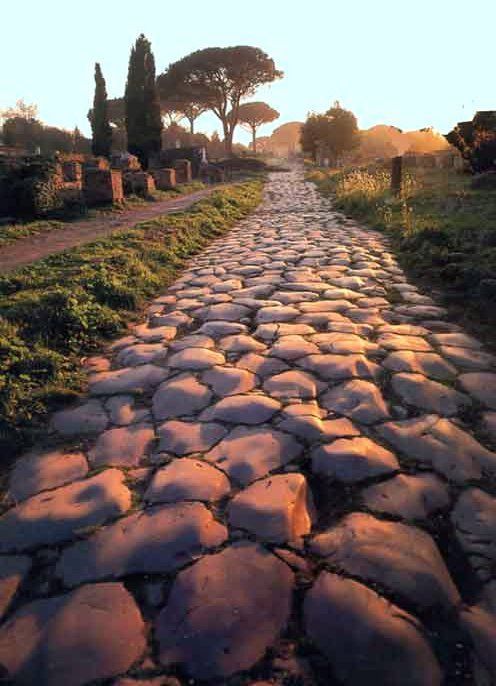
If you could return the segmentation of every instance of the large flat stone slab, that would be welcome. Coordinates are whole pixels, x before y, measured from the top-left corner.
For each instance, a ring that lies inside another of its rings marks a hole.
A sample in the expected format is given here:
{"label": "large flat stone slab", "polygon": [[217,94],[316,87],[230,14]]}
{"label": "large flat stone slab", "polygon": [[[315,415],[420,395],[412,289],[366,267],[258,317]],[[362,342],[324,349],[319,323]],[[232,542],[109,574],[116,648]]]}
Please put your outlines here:
{"label": "large flat stone slab", "polygon": [[152,503],[169,503],[184,500],[197,500],[207,502],[217,501],[230,493],[230,484],[225,474],[204,461],[185,458],[174,460],[169,464],[156,472],[145,494],[145,499]]}
{"label": "large flat stone slab", "polygon": [[425,638],[423,628],[418,620],[398,607],[391,604],[372,590],[355,581],[323,571],[307,595],[304,606],[304,620],[307,633],[330,662],[333,672],[344,686],[371,686],[371,684],[411,686],[440,686],[442,679],[441,671],[433,652]]}
{"label": "large flat stone slab", "polygon": [[178,417],[192,415],[202,410],[210,404],[212,398],[212,394],[208,387],[198,381],[194,375],[189,373],[184,373],[162,383],[155,392],[153,399],[153,414],[157,420],[161,420]]}
{"label": "large flat stone slab", "polygon": [[416,461],[431,467],[448,479],[462,484],[471,479],[479,479],[484,471],[490,474],[496,473],[496,455],[483,446],[470,435],[445,418],[441,418],[436,415],[426,415],[420,417],[398,422],[389,422],[377,428],[378,433],[392,445]]}
{"label": "large flat stone slab", "polygon": [[136,367],[132,367],[101,373],[90,379],[89,384],[89,392],[93,395],[134,394],[141,394],[150,391],[167,377],[168,373],[166,369],[150,364],[147,364]]}
{"label": "large flat stone slab", "polygon": [[292,473],[275,475],[253,483],[234,497],[228,508],[229,522],[231,526],[247,530],[262,540],[277,543],[288,543],[301,544],[301,537],[309,534],[315,514],[312,495],[305,478],[302,474]]}
{"label": "large flat stone slab", "polygon": [[452,512],[451,517],[455,530],[456,535],[462,548],[467,555],[474,569],[481,578],[486,581],[493,576],[494,565],[496,560],[496,498],[478,488],[471,488],[462,492]]}
{"label": "large flat stone slab", "polygon": [[469,397],[449,387],[427,378],[421,374],[405,373],[398,373],[393,376],[392,387],[395,393],[407,404],[428,412],[432,412],[444,416],[451,416],[455,415],[472,403]]}
{"label": "large flat stone slab", "polygon": [[243,394],[225,397],[204,411],[200,416],[201,421],[218,421],[236,424],[247,424],[252,425],[261,424],[271,419],[274,414],[280,409],[280,403],[273,399],[263,395],[257,394]]}
{"label": "large flat stone slab", "polygon": [[78,542],[63,552],[56,568],[56,573],[66,586],[74,586],[82,583],[108,578],[119,578],[138,573],[163,573],[172,571],[200,556],[203,552],[224,542],[227,537],[226,528],[214,520],[209,510],[201,503],[184,502],[146,509],[119,520],[114,524],[100,530],[84,541]]}
{"label": "large flat stone slab", "polygon": [[50,424],[52,429],[63,436],[89,435],[101,433],[107,427],[109,420],[107,415],[100,400],[95,399],[91,399],[86,402],[73,408],[69,408],[55,413],[52,418]]}
{"label": "large flat stone slab", "polygon": [[372,485],[365,489],[362,493],[364,505],[373,512],[384,513],[400,517],[407,520],[427,520],[432,513],[447,508],[451,502],[447,486],[435,474],[421,474],[414,476],[400,474],[384,482]]}
{"label": "large flat stone slab", "polygon": [[160,440],[158,450],[168,452],[181,456],[196,453],[206,452],[226,435],[227,429],[218,423],[190,422],[175,420],[171,420],[166,422],[159,427],[158,434]]}
{"label": "large flat stone slab", "polygon": [[155,437],[154,428],[149,424],[133,424],[133,425],[111,429],[100,435],[95,445],[88,454],[90,463],[94,468],[108,465],[122,467],[135,467],[148,455],[152,448]]}
{"label": "large flat stone slab", "polygon": [[18,502],[45,490],[53,489],[71,482],[85,477],[88,471],[88,466],[84,455],[79,452],[66,452],[62,450],[29,453],[18,459],[10,475],[8,494],[10,501]]}
{"label": "large flat stone slab", "polygon": [[156,636],[159,646],[159,660],[165,667],[178,662],[193,679],[220,679],[250,668],[263,657],[266,651],[277,639],[286,626],[290,614],[293,574],[286,564],[264,549],[252,544],[237,544],[217,554],[207,556],[177,576],[167,603],[157,619]]}
{"label": "large flat stone slab", "polygon": [[481,403],[492,409],[496,409],[496,373],[482,372],[473,372],[464,374],[459,377],[459,382],[464,390]]}
{"label": "large flat stone slab", "polygon": [[451,380],[456,379],[457,372],[456,368],[439,355],[435,353],[423,352],[415,352],[408,350],[391,352],[382,364],[387,369],[394,372],[404,372],[418,374],[440,381]]}
{"label": "large flat stone slab", "polygon": [[428,534],[419,529],[396,522],[383,521],[368,514],[356,512],[346,516],[339,524],[314,538],[311,547],[312,552],[325,558],[329,563],[346,572],[365,581],[381,584],[417,607],[428,608],[439,606],[451,608],[459,603],[460,597],[434,541]]}
{"label": "large flat stone slab", "polygon": [[68,594],[35,601],[23,606],[0,629],[0,662],[18,685],[25,686],[36,684],[47,686],[82,686],[96,680],[112,678],[127,671],[146,649],[145,627],[137,605],[123,585],[118,583],[104,583],[80,588]]}
{"label": "large flat stone slab", "polygon": [[20,555],[16,556],[0,556],[0,620],[2,619],[19,587],[29,571],[31,567],[31,561],[29,557]]}
{"label": "large flat stone slab", "polygon": [[131,493],[124,484],[124,475],[119,470],[109,469],[94,476],[54,490],[33,496],[8,511],[0,517],[0,552],[4,553],[27,550],[41,546],[53,545],[74,539],[81,532],[90,527],[100,526],[107,521],[125,513],[131,505]]}
{"label": "large flat stone slab", "polygon": [[301,367],[316,374],[326,380],[343,380],[349,378],[363,378],[368,379],[377,377],[381,368],[362,355],[352,354],[345,355],[323,354],[317,355],[310,355],[299,360],[298,363]]}
{"label": "large flat stone slab", "polygon": [[337,385],[324,394],[321,400],[322,405],[329,410],[348,417],[364,424],[372,424],[389,418],[389,411],[380,389],[372,382],[356,379]]}
{"label": "large flat stone slab", "polygon": [[302,447],[293,437],[281,432],[265,427],[252,428],[246,427],[236,427],[221,442],[205,455],[206,460],[215,464],[237,482],[245,486],[253,481],[266,475],[271,471],[279,468],[299,456],[302,451]]}
{"label": "large flat stone slab", "polygon": [[320,446],[314,449],[311,454],[312,466],[312,471],[317,474],[326,478],[344,483],[357,483],[370,478],[393,473],[399,470],[400,466],[394,454],[366,437],[357,437],[353,438],[341,438],[331,443]]}

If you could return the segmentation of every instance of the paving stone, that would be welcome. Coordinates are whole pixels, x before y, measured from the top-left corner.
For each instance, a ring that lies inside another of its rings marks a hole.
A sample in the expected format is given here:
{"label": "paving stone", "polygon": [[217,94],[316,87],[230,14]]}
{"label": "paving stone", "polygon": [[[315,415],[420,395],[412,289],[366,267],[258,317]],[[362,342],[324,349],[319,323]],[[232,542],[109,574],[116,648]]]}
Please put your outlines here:
{"label": "paving stone", "polygon": [[176,420],[170,420],[161,425],[158,430],[158,434],[160,441],[158,451],[170,452],[180,456],[194,453],[207,451],[225,435],[227,431],[221,424],[215,423],[193,422],[187,422]]}
{"label": "paving stone", "polygon": [[210,512],[203,504],[195,502],[182,502],[154,507],[130,515],[98,531],[86,540],[74,544],[64,550],[56,567],[56,573],[66,586],[74,586],[82,583],[108,578],[119,578],[134,574],[164,573],[172,571],[201,556],[203,551],[220,545],[227,539],[227,529],[215,520]]}
{"label": "paving stone", "polygon": [[31,561],[28,556],[0,556],[0,620],[2,619],[18,589],[31,568]]}
{"label": "paving stone", "polygon": [[145,627],[137,605],[123,585],[118,583],[103,583],[98,585],[84,586],[68,594],[34,601],[20,608],[0,629],[0,662],[19,686],[29,686],[36,683],[48,686],[82,686],[96,680],[112,678],[128,670],[146,649]]}
{"label": "paving stone", "polygon": [[284,323],[274,323],[260,324],[255,331],[253,335],[266,341],[272,341],[284,336],[292,335],[303,336],[315,333],[315,329],[307,324],[299,323],[300,324]]}
{"label": "paving stone", "polygon": [[152,447],[155,436],[153,427],[149,424],[136,424],[128,426],[116,428],[106,431],[99,436],[94,447],[88,454],[90,464],[95,468],[107,465],[121,467],[135,467],[148,455]]}
{"label": "paving stone", "polygon": [[433,350],[426,340],[417,336],[412,336],[400,335],[393,333],[383,333],[377,338],[377,343],[384,348],[390,350],[400,350],[422,352],[428,352]]}
{"label": "paving stone", "polygon": [[227,321],[209,321],[202,325],[198,332],[214,338],[220,338],[224,336],[247,332],[247,326],[239,322]]}
{"label": "paving stone", "polygon": [[448,315],[447,309],[435,306],[421,305],[403,305],[396,307],[396,312],[418,319],[426,319],[430,318],[435,319],[440,319]]}
{"label": "paving stone", "polygon": [[482,417],[482,421],[484,429],[490,435],[491,439],[496,440],[496,412],[485,412]]}
{"label": "paving stone", "polygon": [[266,346],[264,344],[248,335],[244,334],[235,334],[233,335],[227,336],[221,339],[218,344],[220,348],[226,352],[234,353],[259,352],[265,350]]}
{"label": "paving stone", "polygon": [[478,340],[466,334],[454,332],[456,333],[437,333],[431,335],[431,340],[436,344],[440,346],[452,346],[462,348],[481,349],[482,345]]}
{"label": "paving stone", "polygon": [[404,336],[425,336],[429,334],[429,330],[421,326],[409,324],[386,324],[379,327],[378,330],[379,334],[389,333]]}
{"label": "paving stone", "polygon": [[396,373],[392,379],[392,387],[395,393],[400,397],[403,402],[429,412],[433,412],[445,416],[455,415],[471,403],[470,398],[464,394],[437,382],[429,379],[420,374],[404,373]]}
{"label": "paving stone", "polygon": [[404,372],[420,374],[432,379],[441,380],[452,380],[457,376],[457,372],[456,368],[436,353],[419,353],[408,350],[391,352],[386,359],[382,363],[385,368],[394,372]]}
{"label": "paving stone", "polygon": [[159,327],[168,327],[177,328],[184,327],[190,324],[192,320],[190,316],[183,312],[174,310],[165,315],[153,315],[150,319],[151,325]]}
{"label": "paving stone", "polygon": [[320,355],[310,355],[298,361],[298,365],[309,371],[313,372],[327,380],[338,380],[355,377],[362,378],[375,378],[381,369],[378,365],[368,360],[365,356],[355,354],[351,355],[318,354]]}
{"label": "paving stone", "polygon": [[310,354],[315,354],[319,352],[319,348],[315,344],[305,340],[302,336],[289,335],[278,339],[270,348],[269,355],[288,361],[295,360]]}
{"label": "paving stone", "polygon": [[289,369],[288,365],[276,358],[270,358],[253,353],[248,353],[239,359],[235,366],[247,370],[262,378],[273,375],[286,370]]}
{"label": "paving stone", "polygon": [[377,352],[378,348],[376,344],[366,340],[353,333],[330,332],[328,333],[319,333],[311,336],[310,340],[317,345],[322,353],[352,354],[357,353],[361,354],[366,353]]}
{"label": "paving stone", "polygon": [[146,422],[151,420],[151,414],[147,408],[135,408],[135,398],[130,395],[117,395],[109,398],[105,404],[105,407],[109,415],[111,423],[120,426],[125,426],[139,422]]}
{"label": "paving stone", "polygon": [[313,472],[330,479],[345,483],[356,483],[370,478],[393,473],[399,470],[399,464],[396,458],[392,453],[376,443],[365,437],[355,437],[351,438],[341,438],[331,443],[317,447],[313,450],[311,455]]}
{"label": "paving stone", "polygon": [[289,305],[288,306],[280,305],[281,306],[262,308],[258,311],[256,317],[256,322],[259,324],[285,322],[289,322],[295,319],[300,313],[299,309],[296,308]]}
{"label": "paving stone", "polygon": [[199,333],[196,333],[182,337],[170,344],[169,349],[170,351],[175,352],[188,348],[203,348],[212,349],[216,346],[214,340],[209,336]]}
{"label": "paving stone", "polygon": [[140,343],[121,349],[116,357],[116,361],[119,366],[128,367],[164,360],[167,355],[167,348],[161,343]]}
{"label": "paving stone", "polygon": [[147,392],[151,390],[167,377],[168,373],[167,370],[152,364],[147,364],[137,367],[125,368],[99,374],[89,382],[89,390],[91,395],[135,394],[139,394]]}
{"label": "paving stone", "polygon": [[451,517],[455,530],[456,535],[464,552],[468,555],[472,566],[480,577],[486,581],[492,577],[496,558],[496,499],[480,489],[476,488],[471,488],[462,492],[454,507]]}
{"label": "paving stone", "polygon": [[52,429],[64,436],[87,435],[98,434],[107,427],[109,420],[101,402],[96,399],[91,399],[83,404],[73,408],[59,411],[54,414],[50,423]]}
{"label": "paving stone", "polygon": [[467,433],[448,420],[434,415],[426,415],[403,421],[387,423],[377,428],[378,433],[392,445],[419,463],[430,466],[448,479],[463,484],[468,480],[479,479],[484,471],[490,474],[496,473],[496,454],[488,450]]}
{"label": "paving stone", "polygon": [[447,346],[441,346],[440,351],[444,357],[448,359],[452,364],[461,369],[467,371],[489,371],[496,369],[496,357],[488,353],[472,348],[467,348]]}
{"label": "paving stone", "polygon": [[272,298],[279,301],[284,304],[293,304],[301,302],[306,302],[316,300],[319,298],[318,294],[313,292],[307,291],[284,291],[276,291],[272,293]]}
{"label": "paving stone", "polygon": [[195,317],[208,322],[215,320],[237,322],[250,315],[250,309],[244,306],[230,303],[218,303],[220,304],[211,305],[197,310],[193,313]]}
{"label": "paving stone", "polygon": [[280,408],[279,402],[262,395],[253,395],[247,394],[241,395],[227,396],[202,412],[199,418],[203,421],[219,421],[237,424],[261,424],[269,420]]}
{"label": "paving stone", "polygon": [[267,649],[274,643],[285,628],[289,618],[294,577],[288,566],[272,554],[257,545],[239,543],[215,555],[209,555],[177,575],[167,604],[158,617],[155,632],[159,647],[159,660],[165,667],[178,662],[193,679],[220,679],[240,671],[248,670],[263,657]]}
{"label": "paving stone", "polygon": [[328,441],[340,437],[358,436],[360,432],[348,419],[343,418],[324,420],[321,416],[321,412],[317,406],[312,406],[306,403],[288,405],[284,408],[281,415],[282,419],[278,424],[278,428],[291,433],[308,442],[323,441]]}
{"label": "paving stone", "polygon": [[474,653],[474,681],[479,686],[488,686],[496,680],[496,582],[490,581],[484,588],[476,605],[463,608],[460,614],[460,624],[463,630],[469,634],[473,645]]}
{"label": "paving stone", "polygon": [[386,404],[379,388],[374,384],[370,382],[362,380],[351,380],[332,388],[322,397],[321,404],[329,410],[338,413],[365,424],[371,424],[387,419],[390,415]]}
{"label": "paving stone", "polygon": [[291,398],[310,399],[315,398],[324,385],[322,384],[309,374],[298,370],[290,370],[271,377],[264,382],[264,390],[273,397],[278,398]]}
{"label": "paving stone", "polygon": [[308,635],[330,662],[333,672],[344,686],[369,686],[373,683],[408,686],[440,686],[442,679],[441,671],[433,652],[426,640],[423,628],[417,619],[403,610],[387,601],[372,590],[355,581],[324,571],[319,576],[313,587],[306,596],[304,606],[304,622]]}
{"label": "paving stone", "polygon": [[192,415],[202,410],[209,405],[212,399],[212,394],[208,387],[197,380],[193,374],[187,373],[183,373],[168,380],[162,383],[155,392],[153,399],[153,412],[154,416],[157,420],[161,420],[176,417]]}
{"label": "paving stone", "polygon": [[174,354],[169,358],[168,363],[170,367],[182,370],[200,371],[225,363],[224,355],[218,352],[204,348],[186,348]]}
{"label": "paving stone", "polygon": [[224,473],[203,461],[185,458],[183,459],[176,459],[166,466],[158,470],[154,476],[145,494],[145,499],[152,503],[170,503],[185,500],[197,500],[207,502],[217,501],[230,493],[230,484]]}
{"label": "paving stone", "polygon": [[229,523],[233,527],[244,529],[256,535],[259,539],[274,543],[293,543],[301,546],[301,537],[310,533],[311,526],[316,516],[311,492],[303,475],[293,473],[275,475],[253,483],[233,498],[228,508]]}
{"label": "paving stone", "polygon": [[312,552],[325,558],[327,562],[353,576],[369,582],[378,583],[404,598],[413,605],[424,609],[442,606],[449,609],[460,603],[460,596],[452,580],[436,545],[431,537],[423,531],[408,525],[378,519],[368,514],[356,512],[345,517],[339,524],[314,538],[311,544]]}
{"label": "paving stone", "polygon": [[41,493],[30,498],[8,511],[0,517],[0,553],[5,553],[28,550],[36,547],[53,545],[74,539],[79,533],[89,528],[99,526],[107,521],[125,513],[131,505],[131,493],[124,484],[124,475],[118,469],[108,469],[94,476],[48,492]]}
{"label": "paving stone", "polygon": [[384,482],[372,485],[362,491],[362,497],[365,506],[374,512],[390,514],[408,520],[427,520],[432,513],[446,508],[450,503],[450,497],[447,487],[439,478],[432,474],[421,474],[414,476],[400,474]]}
{"label": "paving stone", "polygon": [[460,375],[459,380],[460,384],[463,389],[481,403],[492,409],[496,409],[496,373],[478,372],[473,372]]}
{"label": "paving stone", "polygon": [[357,306],[345,299],[336,299],[330,300],[320,299],[314,302],[302,302],[299,306],[300,311],[304,313],[338,312],[343,312]]}
{"label": "paving stone", "polygon": [[255,480],[265,476],[271,471],[279,468],[301,455],[302,449],[298,442],[292,437],[279,431],[264,427],[251,428],[247,427],[236,427],[216,446],[204,456],[207,461],[213,463],[225,472],[234,480],[245,486]]}
{"label": "paving stone", "polygon": [[29,453],[17,460],[10,475],[8,492],[9,500],[19,502],[42,491],[56,488],[85,477],[88,471],[88,466],[84,455],[79,452],[68,452],[61,450],[54,450]]}
{"label": "paving stone", "polygon": [[234,367],[216,366],[203,373],[202,378],[203,382],[209,385],[215,394],[219,396],[223,396],[246,393],[252,390],[257,384],[255,375],[244,369],[238,369]]}
{"label": "paving stone", "polygon": [[103,356],[94,356],[82,360],[82,365],[83,369],[88,373],[96,373],[105,371],[109,370],[111,365],[111,361],[107,358]]}
{"label": "paving stone", "polygon": [[170,341],[174,339],[177,333],[177,328],[173,326],[149,327],[150,326],[146,323],[133,328],[135,335],[137,336],[146,343],[163,342]]}

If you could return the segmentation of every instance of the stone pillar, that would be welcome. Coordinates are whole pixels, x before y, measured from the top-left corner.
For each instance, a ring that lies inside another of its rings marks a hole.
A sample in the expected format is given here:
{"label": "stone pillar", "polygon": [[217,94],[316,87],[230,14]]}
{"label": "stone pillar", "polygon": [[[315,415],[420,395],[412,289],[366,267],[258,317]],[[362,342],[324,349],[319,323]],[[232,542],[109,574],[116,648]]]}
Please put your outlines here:
{"label": "stone pillar", "polygon": [[62,172],[64,181],[71,182],[82,182],[82,166],[80,162],[72,161],[63,161],[62,164]]}
{"label": "stone pillar", "polygon": [[156,189],[154,180],[151,174],[141,171],[135,171],[127,174],[127,178],[130,177],[132,188],[132,192],[138,195],[145,197],[150,196]]}
{"label": "stone pillar", "polygon": [[185,159],[175,160],[173,166],[176,172],[176,177],[177,183],[188,183],[192,181],[192,175],[191,162]]}
{"label": "stone pillar", "polygon": [[83,190],[86,203],[90,205],[112,203],[122,203],[124,198],[122,180],[122,172],[118,170],[88,168],[84,170],[83,183]]}
{"label": "stone pillar", "polygon": [[176,169],[162,168],[160,169],[155,169],[151,171],[157,189],[162,190],[166,190],[173,189],[176,185]]}

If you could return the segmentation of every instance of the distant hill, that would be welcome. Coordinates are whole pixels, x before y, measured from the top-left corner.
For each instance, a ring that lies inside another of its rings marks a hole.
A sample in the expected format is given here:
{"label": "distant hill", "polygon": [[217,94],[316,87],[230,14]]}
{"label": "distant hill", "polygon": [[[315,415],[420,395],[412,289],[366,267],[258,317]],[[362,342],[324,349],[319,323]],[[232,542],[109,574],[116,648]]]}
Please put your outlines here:
{"label": "distant hill", "polygon": [[409,152],[422,153],[429,153],[450,148],[449,144],[443,136],[432,128],[427,128],[415,131],[404,132],[396,127],[380,124],[360,132],[361,142],[357,152],[359,157],[366,159],[380,157],[390,157],[396,155],[402,155]]}

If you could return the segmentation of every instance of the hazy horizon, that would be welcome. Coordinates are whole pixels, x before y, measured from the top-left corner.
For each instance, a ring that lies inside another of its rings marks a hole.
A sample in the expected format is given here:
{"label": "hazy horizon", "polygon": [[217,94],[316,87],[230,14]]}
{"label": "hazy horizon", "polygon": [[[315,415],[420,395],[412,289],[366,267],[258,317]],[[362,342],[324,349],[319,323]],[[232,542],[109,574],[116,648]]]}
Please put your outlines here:
{"label": "hazy horizon", "polygon": [[[5,31],[0,50],[3,67],[0,94],[0,109],[13,106],[19,98],[38,105],[40,118],[47,124],[73,129],[77,125],[86,135],[91,131],[85,115],[92,103],[94,62],[100,62],[110,98],[123,95],[130,48],[141,31],[151,41],[159,74],[170,63],[199,48],[242,44],[253,45],[264,49],[285,73],[284,79],[257,91],[255,99],[265,100],[280,112],[280,119],[260,129],[259,136],[267,135],[282,123],[304,119],[309,111],[324,111],[336,100],[355,113],[362,130],[381,123],[412,131],[429,125],[445,134],[457,121],[471,118],[475,110],[496,109],[491,49],[496,6],[488,0],[480,0],[472,23],[468,21],[469,8],[459,0],[442,0],[436,4],[421,0],[415,3],[378,0],[373,6],[364,0],[340,4],[323,0],[310,0],[302,7],[275,0],[269,4],[255,0],[241,13],[238,4],[215,0],[209,4],[193,0],[186,5],[171,5],[155,0],[137,7],[135,2],[108,0],[104,3],[88,0],[83,6],[62,0],[30,1],[2,8]],[[221,131],[220,121],[208,112],[197,121],[197,131]],[[250,135],[238,127],[236,139],[247,144]]]}

